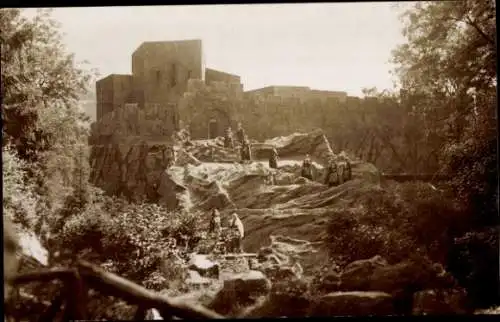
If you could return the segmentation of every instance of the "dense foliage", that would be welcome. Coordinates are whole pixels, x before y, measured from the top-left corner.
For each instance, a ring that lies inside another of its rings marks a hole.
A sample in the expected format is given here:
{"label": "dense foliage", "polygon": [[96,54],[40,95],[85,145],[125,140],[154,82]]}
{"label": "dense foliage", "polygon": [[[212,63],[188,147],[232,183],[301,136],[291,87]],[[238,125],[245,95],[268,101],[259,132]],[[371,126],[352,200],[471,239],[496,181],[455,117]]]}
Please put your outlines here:
{"label": "dense foliage", "polygon": [[[422,254],[446,265],[479,306],[498,303],[498,204],[496,109],[496,48],[495,7],[493,1],[463,0],[416,3],[403,15],[405,42],[393,52],[394,71],[401,89],[399,93],[378,92],[375,88],[364,92],[373,98],[363,100],[354,108],[342,104],[334,113],[326,111],[318,117],[337,151],[345,149],[388,171],[445,173],[452,176],[447,190],[435,189],[426,184],[391,184],[369,192],[348,212],[333,213],[329,229],[331,254],[345,263],[379,254],[396,263],[414,253]],[[59,30],[47,11],[41,11],[32,18],[23,17],[20,9],[0,9],[1,75],[3,138],[3,213],[17,224],[37,233],[46,243],[55,263],[64,263],[80,256],[150,287],[161,289],[169,282],[159,272],[171,239],[179,245],[196,238],[200,216],[195,213],[171,213],[156,205],[128,203],[116,198],[108,198],[88,183],[89,172],[87,139],[88,123],[78,107],[78,98],[85,94],[93,74],[77,64],[61,43]],[[212,101],[192,103],[212,105],[232,104],[215,97]],[[171,280],[175,280],[183,272],[172,270]],[[254,118],[267,122],[260,114]]]}
{"label": "dense foliage", "polygon": [[[385,146],[390,153],[387,160],[393,166],[381,168],[403,172],[440,172],[451,176],[448,186],[451,193],[444,197],[437,192],[421,195],[422,187],[405,187],[400,191],[390,189],[372,194],[373,204],[363,203],[363,210],[355,214],[337,214],[330,227],[332,248],[334,252],[356,257],[365,257],[380,253],[389,257],[404,256],[414,251],[421,251],[446,264],[468,290],[476,305],[499,304],[498,279],[498,226],[497,122],[496,108],[497,102],[495,5],[493,1],[461,0],[463,1],[418,2],[403,13],[405,43],[394,50],[393,61],[396,65],[394,73],[401,88],[400,94],[378,93],[373,89],[365,92],[376,98],[362,102],[356,129],[358,133],[364,128],[368,138]],[[341,244],[335,235],[340,231],[347,232],[356,243]],[[366,107],[370,102],[377,108],[370,110]],[[375,224],[365,227],[367,221]],[[406,199],[399,196],[404,192]]]}
{"label": "dense foliage", "polygon": [[[86,146],[88,124],[87,119],[78,107],[78,99],[90,86],[93,74],[82,68],[75,62],[72,54],[66,53],[57,24],[51,19],[49,10],[39,10],[35,16],[30,18],[23,15],[21,9],[0,9],[1,44],[2,48],[1,61],[2,65],[1,74],[3,137],[3,152],[18,159],[20,165],[12,176],[22,177],[32,193],[38,196],[36,204],[38,218],[33,223],[39,230],[49,214],[52,214],[62,207],[67,197],[74,193],[77,186],[79,190],[85,190],[87,183],[88,162],[84,155]],[[12,197],[3,195],[8,199]]]}
{"label": "dense foliage", "polygon": [[66,221],[62,229],[62,233],[54,242],[53,246],[65,251],[65,245],[72,245],[71,250],[66,249],[67,253],[62,255],[62,259],[78,255],[98,263],[104,264],[109,269],[140,283],[145,281],[151,276],[159,272],[161,259],[165,260],[172,242],[183,247],[187,241],[194,239],[199,228],[201,215],[194,213],[174,213],[154,204],[132,204],[117,198],[101,196],[90,205]]}

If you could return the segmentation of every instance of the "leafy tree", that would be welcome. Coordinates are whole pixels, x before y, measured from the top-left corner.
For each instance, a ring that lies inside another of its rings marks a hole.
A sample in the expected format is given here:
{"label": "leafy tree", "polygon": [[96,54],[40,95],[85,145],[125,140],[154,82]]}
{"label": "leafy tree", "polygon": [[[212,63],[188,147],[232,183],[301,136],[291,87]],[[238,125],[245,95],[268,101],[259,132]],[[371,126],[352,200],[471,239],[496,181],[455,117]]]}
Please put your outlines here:
{"label": "leafy tree", "polygon": [[37,194],[44,197],[39,199],[38,212],[40,223],[44,220],[44,213],[53,213],[53,210],[62,206],[66,196],[71,194],[77,185],[87,185],[87,179],[75,181],[74,175],[75,169],[85,169],[85,164],[89,161],[78,151],[87,144],[88,118],[78,109],[78,99],[86,93],[94,74],[77,65],[72,54],[68,54],[65,50],[57,24],[50,16],[50,10],[39,10],[33,18],[24,17],[21,9],[0,9],[0,44],[2,48],[1,63],[1,76],[3,136],[3,147],[10,146],[14,154],[24,161],[25,180],[36,185]]}
{"label": "leafy tree", "polygon": [[[493,1],[463,0],[462,1],[418,2],[402,15],[405,24],[404,33],[408,41],[394,50],[394,62],[398,66],[395,71],[400,81],[405,102],[431,123],[427,130],[439,147],[439,153],[442,171],[453,174],[452,186],[463,212],[469,215],[466,223],[462,226],[480,230],[483,226],[498,225],[498,205],[496,110],[497,99],[495,5]],[[465,238],[468,252],[466,257],[473,258],[472,264],[463,258],[458,258],[459,250],[451,253],[450,266],[480,304],[499,303],[497,284],[498,260],[487,264],[479,258],[498,258],[498,238]],[[466,231],[454,231],[455,236]]]}

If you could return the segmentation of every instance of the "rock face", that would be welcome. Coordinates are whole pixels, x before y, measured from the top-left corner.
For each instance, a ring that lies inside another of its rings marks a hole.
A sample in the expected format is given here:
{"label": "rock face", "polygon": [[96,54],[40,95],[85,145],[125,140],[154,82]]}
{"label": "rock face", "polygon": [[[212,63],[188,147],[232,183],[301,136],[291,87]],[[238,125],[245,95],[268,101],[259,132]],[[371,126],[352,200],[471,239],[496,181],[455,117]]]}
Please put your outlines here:
{"label": "rock face", "polygon": [[455,286],[455,281],[443,270],[441,266],[433,264],[424,258],[412,260],[408,260],[392,265],[387,264],[387,262],[379,256],[376,256],[371,259],[353,262],[347,266],[340,276],[341,280],[339,286],[339,290],[382,291],[390,293],[395,291],[411,289],[415,292],[427,288],[447,288]]}
{"label": "rock face", "polygon": [[271,288],[271,283],[262,272],[256,271],[250,271],[245,273],[234,275],[229,279],[225,281],[223,287],[209,307],[219,313],[226,315],[236,315],[241,308],[254,304],[257,299],[262,296],[267,295]]}
{"label": "rock face", "polygon": [[297,133],[285,138],[277,138],[264,142],[267,144],[275,146],[281,159],[290,156],[297,156],[309,154],[311,159],[325,165],[330,157],[334,156],[334,153],[324,133],[320,128],[316,130],[308,133]]}
{"label": "rock face", "polygon": [[466,291],[462,289],[455,288],[451,289],[425,290],[424,291],[416,292],[413,297],[413,308],[412,312],[414,315],[441,314],[467,314],[468,312],[467,308]]}
{"label": "rock face", "polygon": [[157,189],[159,188],[161,173],[174,163],[174,150],[172,144],[167,142],[151,142],[135,140],[128,140],[130,141],[106,145],[98,145],[92,146],[90,158],[91,168],[91,174],[90,179],[92,183],[101,188],[107,193],[113,195],[124,196],[129,199],[138,202],[145,200],[152,201],[158,201],[159,197]]}
{"label": "rock face", "polygon": [[195,271],[199,273],[201,277],[213,278],[218,279],[219,277],[219,273],[220,269],[218,264],[208,259],[206,255],[196,254],[191,257],[191,258],[188,264],[188,269]]}
{"label": "rock face", "polygon": [[380,315],[389,315],[394,314],[393,300],[391,295],[383,292],[361,292],[353,291],[351,292],[337,292],[328,294],[319,299],[311,308],[308,316],[321,316],[325,317],[330,316],[357,316]]}

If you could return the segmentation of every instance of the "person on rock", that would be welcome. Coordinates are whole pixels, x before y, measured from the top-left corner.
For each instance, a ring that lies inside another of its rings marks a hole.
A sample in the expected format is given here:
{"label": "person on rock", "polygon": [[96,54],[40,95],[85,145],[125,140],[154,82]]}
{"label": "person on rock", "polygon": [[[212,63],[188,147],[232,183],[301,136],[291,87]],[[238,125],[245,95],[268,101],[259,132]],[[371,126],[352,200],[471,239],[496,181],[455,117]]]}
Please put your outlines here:
{"label": "person on rock", "polygon": [[276,149],[276,148],[273,147],[271,150],[269,161],[269,167],[273,169],[277,169],[278,167],[278,153]]}
{"label": "person on rock", "polygon": [[242,222],[239,217],[236,213],[233,213],[232,216],[229,227],[235,234],[235,238],[233,238],[232,243],[232,248],[234,252],[238,252],[241,253],[243,252],[242,241],[244,237],[244,227]]}
{"label": "person on rock", "polygon": [[250,161],[251,159],[251,148],[248,139],[244,139],[244,140],[241,146],[241,160],[244,161]]}
{"label": "person on rock", "polygon": [[328,185],[329,187],[336,186],[339,182],[339,176],[337,162],[333,159],[332,158],[329,162],[325,178],[325,185]]}
{"label": "person on rock", "polygon": [[246,138],[246,134],[242,126],[241,122],[239,122],[237,127],[236,136],[237,141],[241,144],[243,144]]}
{"label": "person on rock", "polygon": [[212,213],[211,222],[210,220],[209,234],[215,234],[217,238],[217,241],[221,233],[221,222],[220,213],[217,208],[213,208]]}
{"label": "person on rock", "polygon": [[351,180],[352,178],[352,168],[351,163],[349,159],[346,159],[346,168],[347,176],[347,180]]}
{"label": "person on rock", "polygon": [[224,141],[224,147],[229,149],[233,149],[234,147],[234,142],[233,135],[231,127],[228,127],[225,132]]}
{"label": "person on rock", "polygon": [[190,126],[186,126],[183,131],[184,145],[186,146],[190,146],[192,145],[191,138],[191,133]]}
{"label": "person on rock", "polygon": [[313,170],[312,163],[308,154],[307,154],[303,162],[301,172],[301,176],[310,180],[313,181]]}

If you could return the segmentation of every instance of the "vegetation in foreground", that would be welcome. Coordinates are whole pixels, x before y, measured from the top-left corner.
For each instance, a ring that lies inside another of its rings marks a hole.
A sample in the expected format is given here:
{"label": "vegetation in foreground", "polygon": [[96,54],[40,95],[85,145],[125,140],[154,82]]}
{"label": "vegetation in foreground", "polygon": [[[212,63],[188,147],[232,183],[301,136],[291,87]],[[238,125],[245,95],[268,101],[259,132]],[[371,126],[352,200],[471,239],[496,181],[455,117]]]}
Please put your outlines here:
{"label": "vegetation in foreground", "polygon": [[[455,2],[419,2],[404,14],[406,43],[395,50],[393,56],[398,68],[394,71],[403,90],[399,94],[367,92],[380,98],[377,108],[362,117],[354,113],[350,119],[363,121],[342,131],[342,139],[330,133],[330,140],[358,140],[349,131],[373,133],[366,156],[370,159],[376,155],[376,142],[391,151],[379,166],[420,171],[438,171],[454,175],[442,193],[419,184],[388,185],[370,195],[354,210],[333,214],[330,226],[332,255],[348,261],[380,254],[395,261],[416,250],[445,265],[467,290],[478,308],[500,303],[497,288],[498,256],[498,194],[497,175],[495,6],[493,2],[468,0]],[[19,9],[0,9],[3,108],[3,214],[18,226],[37,233],[52,253],[60,252],[62,261],[67,253],[89,258],[135,280],[160,288],[163,282],[159,277],[151,276],[150,269],[157,264],[164,237],[180,235],[197,228],[196,215],[169,213],[155,205],[131,205],[117,199],[106,197],[88,183],[88,121],[78,108],[78,99],[90,86],[94,75],[77,64],[61,43],[59,30],[47,11],[42,11],[33,19],[23,18]],[[103,248],[116,250],[112,259],[103,257]],[[389,105],[398,109],[397,119],[388,117]],[[354,142],[345,148],[348,152],[359,144]],[[89,245],[81,244],[82,239],[95,241]],[[128,255],[135,253],[139,254],[132,261]],[[58,239],[66,242],[53,244]]]}

